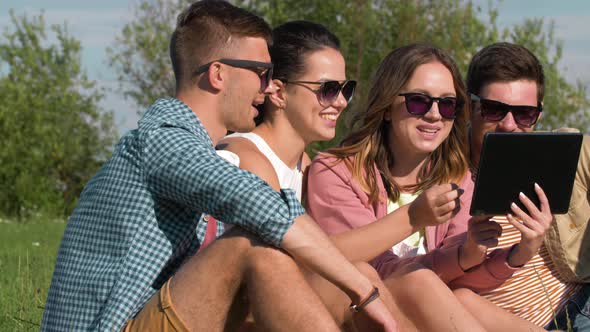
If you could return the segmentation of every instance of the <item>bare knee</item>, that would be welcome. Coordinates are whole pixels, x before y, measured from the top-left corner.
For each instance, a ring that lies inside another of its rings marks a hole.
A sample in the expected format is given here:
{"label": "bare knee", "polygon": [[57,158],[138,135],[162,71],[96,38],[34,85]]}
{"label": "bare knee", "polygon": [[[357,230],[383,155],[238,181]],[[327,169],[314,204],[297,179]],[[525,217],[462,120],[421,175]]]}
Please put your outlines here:
{"label": "bare knee", "polygon": [[357,262],[352,264],[366,277],[374,284],[381,281],[381,279],[378,273],[373,266],[365,262]]}
{"label": "bare knee", "polygon": [[431,270],[426,268],[415,268],[413,267],[399,277],[399,281],[403,284],[404,289],[412,288],[421,291],[430,287],[435,287],[444,284],[440,278]]}
{"label": "bare knee", "polygon": [[295,272],[299,273],[298,267],[294,260],[287,254],[280,249],[264,245],[260,245],[249,248],[245,254],[246,270],[248,272],[257,274],[262,273],[273,273],[273,271],[286,270],[292,270]]}
{"label": "bare knee", "polygon": [[465,288],[460,288],[458,289],[453,290],[453,293],[459,301],[463,304],[467,306],[471,303],[474,298],[480,296],[478,295],[469,289]]}
{"label": "bare knee", "polygon": [[450,294],[448,287],[433,271],[425,268],[420,268],[416,269],[410,269],[408,273],[398,274],[385,280],[386,285],[396,299],[401,303],[416,305],[422,304],[424,300],[424,296],[435,296],[438,294],[443,294],[440,292],[447,292]]}

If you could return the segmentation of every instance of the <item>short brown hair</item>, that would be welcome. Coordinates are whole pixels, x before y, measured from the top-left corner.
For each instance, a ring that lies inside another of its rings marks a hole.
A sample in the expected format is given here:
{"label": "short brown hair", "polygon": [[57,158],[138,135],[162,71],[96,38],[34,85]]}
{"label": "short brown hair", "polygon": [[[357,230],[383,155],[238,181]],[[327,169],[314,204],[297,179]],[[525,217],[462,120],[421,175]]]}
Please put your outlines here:
{"label": "short brown hair", "polygon": [[537,86],[537,98],[540,103],[544,97],[544,75],[543,68],[537,57],[533,53],[523,46],[505,42],[501,42],[487,46],[475,54],[472,59],[468,69],[466,84],[467,88],[470,93],[479,94],[484,85],[495,82],[508,82],[520,80],[530,80],[536,82]]}
{"label": "short brown hair", "polygon": [[178,15],[176,28],[172,35],[170,43],[170,56],[176,80],[177,91],[184,85],[191,84],[194,73],[199,66],[214,60],[213,57],[221,56],[232,44],[232,37],[260,37],[266,39],[267,43],[271,43],[271,28],[263,19],[248,11],[237,7],[225,1],[215,0],[204,0],[195,2]]}

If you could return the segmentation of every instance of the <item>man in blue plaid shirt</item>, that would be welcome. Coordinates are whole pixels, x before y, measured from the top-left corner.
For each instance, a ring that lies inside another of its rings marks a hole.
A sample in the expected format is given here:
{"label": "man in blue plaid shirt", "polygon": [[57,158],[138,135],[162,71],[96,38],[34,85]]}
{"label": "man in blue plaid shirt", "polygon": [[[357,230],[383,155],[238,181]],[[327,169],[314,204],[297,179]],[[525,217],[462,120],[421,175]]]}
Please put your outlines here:
{"label": "man in blue plaid shirt", "polygon": [[[124,136],[116,147],[112,157],[86,186],[69,221],[60,248],[43,318],[42,331],[98,330],[105,331],[215,331],[234,328],[243,321],[246,312],[250,309],[260,327],[267,330],[338,331],[327,310],[305,281],[295,261],[320,274],[343,290],[355,304],[361,303],[361,317],[385,330],[392,330],[395,324],[381,299],[374,300],[373,284],[344,258],[304,212],[292,191],[276,192],[261,179],[232,165],[216,155],[214,145],[228,131],[248,131],[254,128],[255,109],[274,88],[270,80],[273,71],[266,43],[270,41],[270,27],[260,18],[225,1],[205,1],[193,4],[179,15],[176,29],[171,39],[170,52],[177,85],[176,98],[160,99],[147,109],[137,128]],[[235,226],[197,255],[207,224],[199,218],[204,212]]]}

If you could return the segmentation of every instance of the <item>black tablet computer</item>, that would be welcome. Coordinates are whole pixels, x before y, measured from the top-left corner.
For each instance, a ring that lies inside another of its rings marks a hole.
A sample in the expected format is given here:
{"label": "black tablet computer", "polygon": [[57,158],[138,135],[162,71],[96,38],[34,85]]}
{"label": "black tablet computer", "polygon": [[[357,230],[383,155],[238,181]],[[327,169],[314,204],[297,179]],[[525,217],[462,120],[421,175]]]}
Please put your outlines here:
{"label": "black tablet computer", "polygon": [[526,211],[518,197],[521,191],[539,207],[539,201],[534,189],[534,183],[538,183],[542,188],[547,196],[553,214],[562,214],[567,213],[578,161],[583,135],[578,133],[531,132],[533,133],[487,133],[484,138],[470,210],[470,215],[504,215],[512,212],[510,206],[513,201]]}

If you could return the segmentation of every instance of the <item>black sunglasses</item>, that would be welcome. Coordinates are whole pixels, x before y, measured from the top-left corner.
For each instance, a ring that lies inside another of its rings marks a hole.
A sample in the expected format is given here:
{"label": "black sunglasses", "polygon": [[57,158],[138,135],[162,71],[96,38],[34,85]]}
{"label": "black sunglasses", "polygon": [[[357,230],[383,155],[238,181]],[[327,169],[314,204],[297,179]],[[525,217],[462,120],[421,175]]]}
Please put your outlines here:
{"label": "black sunglasses", "polygon": [[537,121],[543,109],[540,101],[537,106],[519,105],[510,105],[494,100],[484,99],[474,94],[471,94],[471,99],[473,103],[478,102],[480,105],[480,112],[483,119],[487,121],[491,121],[495,122],[500,121],[506,116],[508,112],[511,112],[516,123],[521,126],[528,127],[533,126]]}
{"label": "black sunglasses", "polygon": [[195,75],[201,74],[207,71],[211,65],[215,62],[217,62],[228,65],[232,67],[247,69],[254,71],[258,75],[260,79],[260,91],[264,91],[269,85],[272,79],[273,71],[273,64],[271,63],[255,61],[248,60],[226,59],[219,59],[210,62],[201,66],[196,70]]}
{"label": "black sunglasses", "polygon": [[[299,85],[308,89],[315,93],[321,106],[327,107],[333,103],[341,92],[346,101],[350,102],[354,94],[357,82],[353,80],[346,80],[342,82],[336,81],[335,80],[314,82],[315,81],[288,81],[283,79],[282,82],[289,84]],[[319,85],[319,88],[315,90],[305,85],[306,84],[312,84]]]}
{"label": "black sunglasses", "polygon": [[409,92],[400,94],[398,95],[405,97],[405,104],[407,112],[413,115],[423,115],[430,111],[434,102],[438,102],[438,109],[441,116],[446,119],[455,119],[457,111],[462,107],[462,103],[454,97],[432,97],[426,94]]}

